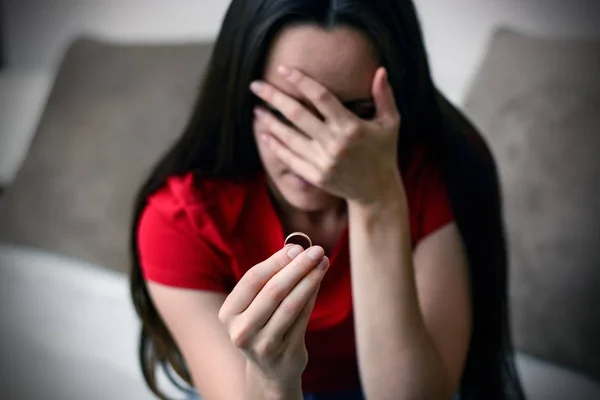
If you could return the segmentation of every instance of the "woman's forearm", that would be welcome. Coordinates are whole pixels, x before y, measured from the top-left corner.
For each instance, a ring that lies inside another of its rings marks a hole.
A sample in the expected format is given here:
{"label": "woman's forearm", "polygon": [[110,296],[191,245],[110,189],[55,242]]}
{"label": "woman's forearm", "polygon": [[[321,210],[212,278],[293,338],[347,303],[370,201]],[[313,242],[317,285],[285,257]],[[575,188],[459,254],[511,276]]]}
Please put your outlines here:
{"label": "woman's forearm", "polygon": [[442,360],[427,332],[419,306],[413,269],[411,240],[407,204],[401,180],[400,176],[375,203],[367,205],[348,203],[352,284],[358,362],[365,392],[369,400],[398,399],[441,399],[447,396],[447,376]]}
{"label": "woman's forearm", "polygon": [[301,377],[299,376],[296,382],[273,382],[268,380],[251,362],[246,361],[245,390],[246,395],[245,400],[303,400],[303,395],[301,385]]}

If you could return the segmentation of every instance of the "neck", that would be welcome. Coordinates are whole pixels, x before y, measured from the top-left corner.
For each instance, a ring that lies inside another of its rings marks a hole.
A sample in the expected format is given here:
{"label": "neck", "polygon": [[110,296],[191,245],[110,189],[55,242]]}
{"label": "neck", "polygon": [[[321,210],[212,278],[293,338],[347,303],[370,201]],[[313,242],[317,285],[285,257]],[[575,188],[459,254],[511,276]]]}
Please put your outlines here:
{"label": "neck", "polygon": [[317,210],[311,211],[300,210],[291,205],[279,192],[270,181],[268,187],[276,211],[279,217],[286,236],[291,233],[298,231],[303,232],[309,236],[314,243],[323,246],[326,250],[334,246],[343,230],[347,225],[347,209],[346,202],[342,199],[335,199],[329,204],[324,207]]}
{"label": "neck", "polygon": [[292,229],[299,230],[313,228],[318,229],[341,221],[345,222],[347,214],[346,211],[346,203],[342,200],[337,200],[330,205],[318,210],[310,211],[300,210],[292,206],[286,200],[276,200],[276,207],[281,219],[290,223]]}

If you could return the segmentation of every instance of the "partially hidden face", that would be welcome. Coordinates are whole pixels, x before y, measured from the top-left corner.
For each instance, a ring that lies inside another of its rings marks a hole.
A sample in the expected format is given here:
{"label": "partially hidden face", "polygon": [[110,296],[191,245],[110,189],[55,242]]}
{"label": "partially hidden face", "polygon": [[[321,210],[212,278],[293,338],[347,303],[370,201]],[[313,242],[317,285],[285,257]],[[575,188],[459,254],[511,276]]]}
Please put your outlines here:
{"label": "partially hidden face", "polygon": [[[366,35],[357,30],[345,27],[340,27],[329,30],[313,25],[301,25],[284,28],[273,42],[267,58],[263,79],[283,92],[299,101],[311,112],[319,116],[315,109],[277,70],[280,65],[299,69],[324,85],[345,105],[359,117],[367,119],[373,116],[372,84],[379,62],[376,50]],[[254,132],[260,156],[271,188],[292,207],[304,211],[319,211],[334,205],[338,199],[305,181],[274,154],[258,135],[267,128],[255,120],[254,125]]]}

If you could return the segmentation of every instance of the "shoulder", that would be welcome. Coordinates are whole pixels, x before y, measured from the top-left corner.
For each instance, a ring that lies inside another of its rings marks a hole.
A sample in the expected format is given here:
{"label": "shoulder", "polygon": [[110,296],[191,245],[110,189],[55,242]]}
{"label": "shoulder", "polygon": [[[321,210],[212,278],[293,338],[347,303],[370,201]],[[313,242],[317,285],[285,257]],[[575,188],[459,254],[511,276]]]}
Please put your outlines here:
{"label": "shoulder", "polygon": [[224,291],[231,287],[233,279],[229,261],[230,236],[228,232],[233,228],[243,207],[245,197],[250,187],[249,183],[210,179],[199,179],[191,173],[181,176],[170,177],[160,189],[148,198],[137,225],[136,238],[140,264],[146,279],[167,285],[179,287]]}
{"label": "shoulder", "polygon": [[163,187],[149,197],[142,217],[164,221],[199,234],[213,224],[220,230],[227,231],[234,226],[241,211],[248,192],[252,186],[252,181],[237,181],[222,179],[201,178],[190,172],[184,175],[169,177]]}

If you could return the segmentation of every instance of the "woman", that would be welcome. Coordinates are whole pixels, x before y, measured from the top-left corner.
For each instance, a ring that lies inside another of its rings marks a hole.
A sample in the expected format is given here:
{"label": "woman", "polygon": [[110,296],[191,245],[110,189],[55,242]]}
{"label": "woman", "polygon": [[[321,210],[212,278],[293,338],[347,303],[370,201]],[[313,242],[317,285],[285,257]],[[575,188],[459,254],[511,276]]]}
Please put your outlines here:
{"label": "woman", "polygon": [[[448,399],[459,392],[461,399],[519,399],[523,397],[514,369],[507,324],[505,253],[494,164],[473,128],[434,88],[414,6],[411,1],[359,0],[234,0],[226,15],[193,114],[183,135],[155,168],[141,190],[136,203],[131,242],[133,257],[131,288],[135,305],[143,323],[140,356],[146,382],[161,397],[154,374],[158,365],[174,371],[207,399]],[[286,234],[302,230],[317,244],[308,249],[282,245]]]}

